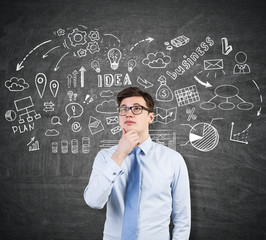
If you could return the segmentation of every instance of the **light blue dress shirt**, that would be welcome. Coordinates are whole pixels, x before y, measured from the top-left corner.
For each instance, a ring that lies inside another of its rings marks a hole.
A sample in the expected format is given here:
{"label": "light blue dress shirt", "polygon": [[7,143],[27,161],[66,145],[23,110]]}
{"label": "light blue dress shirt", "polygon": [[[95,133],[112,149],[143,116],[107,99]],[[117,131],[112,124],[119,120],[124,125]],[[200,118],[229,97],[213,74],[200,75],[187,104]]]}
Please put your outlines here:
{"label": "light blue dress shirt", "polygon": [[[191,220],[190,193],[189,179],[186,165],[181,155],[177,152],[167,147],[152,141],[150,137],[138,147],[142,149],[140,156],[140,167],[141,171],[140,190],[139,211],[137,233],[137,240],[170,240],[169,226],[171,213],[174,224],[173,235],[173,240],[185,240],[189,239]],[[89,182],[84,192],[84,199],[91,208],[102,209],[107,202],[106,219],[104,229],[103,240],[120,240],[121,238],[125,202],[126,186],[128,179],[129,172],[134,155],[132,152],[123,162],[121,167],[111,158],[117,147],[117,146],[101,150],[96,156]]]}

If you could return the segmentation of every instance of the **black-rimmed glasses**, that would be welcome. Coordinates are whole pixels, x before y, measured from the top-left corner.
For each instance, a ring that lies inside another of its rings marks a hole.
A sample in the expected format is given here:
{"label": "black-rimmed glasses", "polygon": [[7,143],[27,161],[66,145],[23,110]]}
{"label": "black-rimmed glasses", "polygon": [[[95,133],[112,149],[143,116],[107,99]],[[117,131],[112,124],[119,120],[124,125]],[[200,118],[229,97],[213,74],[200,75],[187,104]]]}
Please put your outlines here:
{"label": "black-rimmed glasses", "polygon": [[123,106],[118,108],[118,112],[120,116],[125,116],[130,109],[134,115],[139,115],[141,114],[143,110],[145,110],[149,112],[151,112],[150,110],[145,107],[140,105],[138,105],[129,107]]}

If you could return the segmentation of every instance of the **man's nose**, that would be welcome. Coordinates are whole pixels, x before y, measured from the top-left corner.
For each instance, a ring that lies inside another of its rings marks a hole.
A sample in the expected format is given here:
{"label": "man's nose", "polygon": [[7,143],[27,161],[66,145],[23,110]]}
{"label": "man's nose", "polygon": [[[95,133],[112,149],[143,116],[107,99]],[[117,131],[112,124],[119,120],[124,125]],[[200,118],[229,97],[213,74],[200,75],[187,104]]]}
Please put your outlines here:
{"label": "man's nose", "polygon": [[129,109],[126,114],[126,117],[130,116],[129,117],[135,116],[134,115],[131,110],[132,109]]}

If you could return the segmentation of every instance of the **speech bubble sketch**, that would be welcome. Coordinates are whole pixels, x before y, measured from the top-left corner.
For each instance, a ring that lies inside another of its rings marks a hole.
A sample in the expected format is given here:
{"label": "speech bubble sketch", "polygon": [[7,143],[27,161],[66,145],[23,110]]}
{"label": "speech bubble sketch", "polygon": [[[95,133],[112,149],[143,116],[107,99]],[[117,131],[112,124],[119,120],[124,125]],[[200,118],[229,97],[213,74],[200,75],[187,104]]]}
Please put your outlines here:
{"label": "speech bubble sketch", "polygon": [[113,114],[117,113],[117,108],[118,106],[115,100],[107,100],[105,101],[104,101],[96,106],[96,111],[100,113],[109,114]]}
{"label": "speech bubble sketch", "polygon": [[50,83],[50,90],[52,94],[54,97],[55,98],[56,98],[59,88],[59,82],[56,80],[52,80]]}
{"label": "speech bubble sketch", "polygon": [[43,97],[47,82],[47,79],[45,74],[43,73],[38,73],[35,77],[35,83],[38,93],[41,99]]}
{"label": "speech bubble sketch", "polygon": [[250,68],[248,64],[246,64],[247,58],[247,57],[246,53],[245,53],[241,51],[237,52],[235,56],[235,61],[238,63],[234,66],[233,73],[236,74],[246,74],[250,73]]}
{"label": "speech bubble sketch", "polygon": [[67,122],[73,118],[77,118],[81,116],[82,115],[84,110],[82,106],[78,103],[70,103],[65,107],[65,111],[68,117]]}
{"label": "speech bubble sketch", "polygon": [[29,84],[22,78],[13,77],[9,80],[5,81],[5,85],[9,90],[10,91],[15,92],[22,91],[28,88],[29,88]]}
{"label": "speech bubble sketch", "polygon": [[154,53],[149,53],[146,58],[142,60],[142,63],[145,65],[149,66],[151,68],[165,68],[171,61],[171,57],[167,55],[166,55],[162,52],[158,52]]}

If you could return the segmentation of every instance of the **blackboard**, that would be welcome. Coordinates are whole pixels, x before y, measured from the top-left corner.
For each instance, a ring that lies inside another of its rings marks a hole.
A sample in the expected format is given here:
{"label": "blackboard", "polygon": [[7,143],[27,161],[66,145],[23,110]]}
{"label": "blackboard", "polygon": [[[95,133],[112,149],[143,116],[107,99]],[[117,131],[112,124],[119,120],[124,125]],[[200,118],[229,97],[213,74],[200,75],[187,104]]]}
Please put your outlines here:
{"label": "blackboard", "polygon": [[1,1],[0,28],[1,119],[0,186],[1,221],[0,230],[1,239],[101,239],[106,210],[91,210],[83,201],[83,191],[89,179],[94,158],[99,150],[117,143],[121,135],[115,112],[115,95],[125,87],[136,86],[150,93],[155,99],[155,120],[150,129],[152,139],[177,150],[184,156],[190,176],[192,211],[192,225],[190,239],[266,239],[266,182],[265,117],[266,67],[265,2],[248,0],[224,1],[121,1],[21,1]]}

